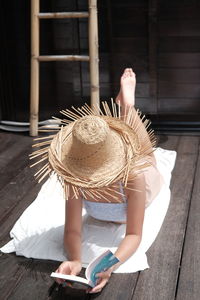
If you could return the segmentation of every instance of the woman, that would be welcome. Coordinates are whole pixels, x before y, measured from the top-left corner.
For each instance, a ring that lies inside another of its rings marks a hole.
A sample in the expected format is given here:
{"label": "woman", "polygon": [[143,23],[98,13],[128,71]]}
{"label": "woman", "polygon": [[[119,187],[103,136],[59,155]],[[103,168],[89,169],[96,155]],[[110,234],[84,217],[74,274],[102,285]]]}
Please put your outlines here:
{"label": "woman", "polygon": [[[68,260],[64,261],[55,272],[67,274],[76,275],[80,273],[82,267],[81,262],[81,242],[82,220],[82,207],[84,205],[88,213],[94,217],[101,220],[111,222],[126,223],[126,231],[125,236],[119,245],[117,250],[114,254],[119,260],[121,264],[134,254],[138,247],[141,241],[145,208],[149,205],[160,191],[162,184],[162,179],[156,167],[156,161],[154,157],[152,145],[149,135],[140,117],[133,107],[135,102],[135,89],[136,81],[134,72],[130,69],[125,69],[121,79],[121,86],[120,91],[116,99],[116,103],[121,106],[121,119],[127,123],[129,117],[134,119],[134,127],[137,132],[135,139],[139,139],[140,145],[137,149],[143,150],[143,155],[145,155],[145,163],[139,162],[136,163],[139,172],[133,176],[134,180],[130,180],[132,172],[132,168],[128,172],[129,179],[122,184],[120,180],[113,181],[113,189],[115,197],[111,194],[103,195],[98,196],[98,203],[91,193],[87,193],[87,197],[84,197],[84,192],[80,195],[76,194],[75,188],[73,188],[76,197],[72,196],[72,187],[68,186],[69,197],[66,203],[66,219],[64,231],[64,246]],[[90,290],[90,293],[100,292],[109,280],[112,272],[117,266],[117,264],[106,271],[98,274],[98,284]],[[131,107],[132,115],[128,116],[127,110]],[[73,145],[68,152],[74,154]],[[62,283],[63,279],[56,279],[58,283]],[[113,217],[113,211],[115,211],[115,215]],[[63,161],[66,161],[64,156]]]}

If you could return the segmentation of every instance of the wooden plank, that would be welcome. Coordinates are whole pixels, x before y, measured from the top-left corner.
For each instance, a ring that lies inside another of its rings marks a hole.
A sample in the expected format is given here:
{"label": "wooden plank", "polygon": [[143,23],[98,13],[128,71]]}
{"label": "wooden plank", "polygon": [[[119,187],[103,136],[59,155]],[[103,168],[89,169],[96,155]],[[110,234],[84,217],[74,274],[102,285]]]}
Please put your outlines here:
{"label": "wooden plank", "polygon": [[49,290],[53,282],[54,282],[52,278],[50,278],[50,273],[58,267],[59,262],[50,261],[46,260],[35,260],[29,259],[22,257],[16,256],[12,254],[0,254],[0,275],[1,279],[0,284],[1,295],[2,299],[14,299],[18,300],[19,299],[23,300],[28,299],[32,300],[39,299],[48,299]]}
{"label": "wooden plank", "polygon": [[[71,74],[74,63],[76,65],[80,63],[78,62],[65,62],[67,63],[59,62],[53,62],[50,64],[41,64],[41,73],[43,76],[43,78],[41,80],[42,83],[47,85],[49,82],[49,86],[50,85],[49,81],[52,80],[56,79],[56,80],[59,85],[60,81],[61,83],[70,84],[72,83],[72,78],[69,78]],[[57,73],[55,77],[52,73],[56,71],[55,70],[59,71],[58,74]],[[68,78],[63,78],[63,76],[67,77]]]}
{"label": "wooden plank", "polygon": [[[114,19],[115,22],[118,22],[117,21],[122,24],[128,22],[133,24],[133,22],[140,22],[138,23],[144,22],[144,21],[147,16],[147,11],[146,6],[142,7],[138,7],[133,4],[132,5],[131,1],[129,6],[120,5],[122,6],[116,6],[114,2],[112,4],[112,15]],[[122,19],[122,15],[126,17]],[[133,17],[134,15],[134,19]]]}
{"label": "wooden plank", "polygon": [[[11,197],[9,198],[2,198],[2,202],[6,200],[7,200],[7,210],[3,213],[1,215],[1,219],[0,224],[1,228],[0,237],[0,245],[2,246],[6,244],[10,239],[9,233],[15,223],[24,211],[36,198],[41,187],[41,184],[38,184],[32,187],[29,182],[25,183],[29,185],[27,186],[28,192],[24,195],[15,195],[16,198],[19,198],[19,201],[15,201],[17,202],[13,205]],[[32,176],[30,175],[29,175],[31,180]]]}
{"label": "wooden plank", "polygon": [[186,115],[195,114],[199,114],[200,112],[199,98],[177,98],[171,97],[173,98],[159,98],[160,103],[158,112],[161,113],[181,114],[188,114]]}
{"label": "wooden plank", "polygon": [[175,53],[160,53],[159,56],[159,67],[162,68],[186,68],[200,68],[200,53],[179,53],[173,52]]}
{"label": "wooden plank", "polygon": [[[17,300],[19,299],[23,300],[28,299],[32,300],[39,299],[48,299],[49,289],[53,282],[54,282],[52,278],[50,277],[50,273],[58,267],[59,263],[59,262],[50,261],[34,260],[34,261],[29,259],[28,262],[30,263],[27,267],[26,265],[25,272],[19,277],[21,277],[19,281],[15,287],[11,287],[11,291],[9,293],[9,299]],[[24,263],[22,260],[22,264]]]}
{"label": "wooden plank", "polygon": [[[62,20],[63,19],[57,19],[53,20],[49,19],[50,20],[40,21],[41,32],[41,36],[44,41],[42,50],[44,53],[45,49],[48,51],[51,49],[51,46],[53,50],[54,48],[57,43],[57,39],[64,38],[62,39],[66,38],[68,41],[70,40],[72,31],[73,23],[77,21],[77,20],[70,19],[66,19]],[[55,44],[52,44],[52,40],[53,36],[55,36],[54,41]],[[45,42],[46,40],[47,44],[45,46]]]}
{"label": "wooden plank", "polygon": [[68,299],[73,300],[85,300],[90,299],[90,295],[85,293],[85,292],[86,291],[77,289],[66,287],[62,288],[62,286],[58,286],[56,291],[54,288],[54,290],[51,297],[47,298],[50,300],[64,300]]}
{"label": "wooden plank", "polygon": [[[81,62],[73,62],[72,67],[72,74],[73,90],[72,92],[74,96],[74,104],[77,103],[79,104],[82,98],[82,94],[81,69]],[[82,52],[82,50],[80,48],[80,39],[79,28],[80,20],[83,20],[81,19],[77,20],[74,20],[73,24],[72,25],[72,34],[71,41],[72,39],[73,52],[69,52],[75,54],[88,53],[88,49],[87,52]],[[78,4],[77,0],[74,4],[73,2],[73,6],[75,10],[79,10]],[[60,63],[60,65],[63,65],[63,64]],[[62,45],[58,46],[61,47],[61,46]],[[87,9],[88,11],[88,6]],[[61,78],[62,74],[60,77]],[[60,67],[61,70],[61,66]]]}
{"label": "wooden plank", "polygon": [[[190,137],[185,136],[177,138],[178,146],[177,150],[178,152],[177,160],[173,174],[171,189],[172,192],[170,205],[163,225],[156,240],[148,252],[148,258],[151,268],[142,272],[141,273],[132,299],[137,300],[141,299],[146,300],[162,299],[169,300],[175,299],[176,286],[177,282],[181,256],[187,220],[188,211],[192,192],[192,187],[195,173],[198,151],[199,141],[199,137]],[[164,146],[168,146],[166,142]]]}
{"label": "wooden plank", "polygon": [[23,198],[37,183],[33,176],[34,173],[36,172],[37,168],[34,170],[29,167],[26,167],[14,177],[12,178],[12,182],[8,183],[5,187],[0,190],[0,197],[1,201],[0,212],[0,223],[3,224],[8,217]]}
{"label": "wooden plank", "polygon": [[[27,267],[30,266],[31,262],[30,260],[20,257],[16,257],[15,255],[11,255],[5,254],[0,253],[0,276],[1,280],[0,281],[1,299],[11,299],[9,297],[12,292],[16,287],[22,279]],[[23,298],[19,298],[17,299],[21,299]]]}
{"label": "wooden plank", "polygon": [[[67,1],[66,3],[66,0],[58,0],[60,1],[55,1],[51,7],[54,11],[73,11],[74,7],[73,8],[73,4],[72,2],[74,1]],[[49,1],[41,1],[41,6],[44,5],[44,8],[40,10],[43,11],[45,11],[44,9],[45,7],[47,12],[47,9],[49,9],[50,5]],[[87,9],[87,7],[86,5],[85,8],[82,9],[85,10]]]}
{"label": "wooden plank", "polygon": [[199,37],[200,29],[200,23],[199,18],[195,19],[181,19],[177,18],[175,19],[163,20],[161,19],[159,23],[159,35],[162,36],[173,36],[177,37],[181,36],[192,37]]}
{"label": "wooden plank", "polygon": [[185,84],[192,83],[199,83],[200,79],[200,69],[192,68],[183,69],[185,68],[178,69],[170,68],[160,68],[159,71],[159,80],[161,81],[165,81],[177,83],[187,83]]}
{"label": "wooden plank", "polygon": [[167,19],[171,19],[175,18],[176,20],[179,19],[199,19],[200,7],[199,3],[196,2],[195,4],[188,3],[187,5],[179,5],[175,6],[169,5],[172,3],[168,3],[166,7],[164,3],[163,2],[160,8],[160,15],[162,18],[162,20]]}
{"label": "wooden plank", "polygon": [[[114,37],[112,38],[113,48],[113,52],[116,53],[131,53],[133,57],[133,60],[135,60],[135,55],[139,53],[141,58],[146,60],[147,62],[147,56],[145,56],[145,54],[147,55],[148,48],[147,50],[148,44],[147,39],[148,38],[139,36],[139,37],[132,36],[130,37]],[[139,64],[139,61],[136,63]]]}
{"label": "wooden plank", "polygon": [[88,22],[85,20],[81,20],[79,21],[80,27],[79,26],[80,37],[83,38],[89,39],[88,38]]}
{"label": "wooden plank", "polygon": [[[130,8],[127,8],[126,11],[123,7],[123,9],[118,9],[112,10],[112,20],[117,32],[119,29],[120,31],[126,27],[128,28],[129,27],[133,28],[135,27],[140,31],[142,36],[146,36],[146,32],[144,30],[145,25],[147,25],[147,10],[145,9],[141,11],[138,13],[136,12],[140,10],[139,9],[134,11],[134,19]],[[124,18],[121,18],[119,17],[120,13],[127,17]],[[135,36],[135,30],[133,33],[133,36]],[[136,36],[138,36],[137,33]],[[127,12],[128,10],[128,14]]]}
{"label": "wooden plank", "polygon": [[[79,96],[77,100],[75,94],[74,95],[73,84],[74,78],[72,75],[74,70],[80,62],[51,62],[50,64],[46,63],[40,64],[41,68],[41,78],[40,95],[43,100],[40,104],[40,118],[43,119],[47,118],[51,118],[51,116],[56,114],[61,109],[68,107],[69,108],[72,104],[76,105],[78,99],[80,103],[81,100]],[[45,99],[48,99],[48,107],[47,107]],[[55,102],[55,98],[57,99]]]}
{"label": "wooden plank", "polygon": [[138,279],[138,276],[139,272],[135,272],[137,273],[123,274],[112,274],[111,278],[109,280],[109,285],[105,286],[101,293],[94,295],[91,296],[90,299],[108,300],[118,300],[122,299],[127,300],[131,299],[136,284]]}
{"label": "wooden plank", "polygon": [[[186,0],[184,1],[184,5],[190,5],[188,4],[195,5],[199,2],[195,0]],[[178,0],[174,1],[171,5],[171,6],[175,6],[176,7],[182,5],[183,5],[183,2],[181,0]],[[166,3],[165,0],[164,2]]]}
{"label": "wooden plank", "polygon": [[123,2],[119,0],[115,0],[114,2],[113,0],[113,7],[117,7],[122,9],[124,7],[128,7],[126,6],[130,7],[132,6],[137,7],[141,9],[146,7],[146,1],[144,0],[136,0],[133,2],[129,0],[123,0]]}
{"label": "wooden plank", "polygon": [[200,95],[200,87],[198,83],[181,83],[162,81],[160,79],[159,84],[158,97],[161,98],[194,98],[198,99]]}
{"label": "wooden plank", "polygon": [[115,79],[115,66],[113,62],[114,56],[114,50],[115,48],[113,40],[113,31],[112,12],[112,5],[111,0],[109,0],[107,1],[106,14],[106,19],[108,28],[107,32],[108,38],[108,47],[109,51],[108,55],[109,59],[109,66],[108,72],[110,80],[110,89],[111,95],[114,95],[115,91],[114,92],[113,82]]}
{"label": "wooden plank", "polygon": [[196,52],[200,52],[200,37],[189,37],[183,36],[179,37],[175,37],[171,36],[173,37],[160,37],[159,40],[159,47],[160,53],[167,52],[167,53],[171,52],[186,53]]}
{"label": "wooden plank", "polygon": [[[113,62],[114,65],[118,65],[121,70],[122,70],[127,67],[132,67],[132,68],[136,74],[136,75],[140,73],[148,73],[148,65],[147,56],[146,56],[139,54],[135,54],[134,56],[128,48],[128,52],[120,53],[122,52],[116,53],[114,53]],[[115,77],[113,80],[116,81]]]}
{"label": "wooden plank", "polygon": [[50,276],[51,272],[57,269],[60,263],[60,262],[55,261],[32,259],[28,259],[23,257],[19,257],[12,255],[1,254],[0,259],[0,269],[1,283],[0,281],[1,295],[2,299],[24,300],[28,299],[32,300],[39,299],[50,299],[54,300],[59,299],[59,300],[66,299],[66,296],[73,300],[74,299],[79,300],[84,299],[88,299],[88,295],[86,295],[84,291],[77,290],[69,288],[65,288],[59,287],[57,291],[58,285],[55,285],[54,280]]}
{"label": "wooden plank", "polygon": [[[2,146],[1,144],[2,150],[0,153],[0,167],[3,168],[8,164],[9,164],[11,160],[18,156],[24,149],[30,147],[30,152],[31,150],[32,139],[30,137],[26,136],[22,136],[15,134],[11,133],[1,132],[0,135],[1,137],[0,142],[2,139]],[[6,140],[8,135],[8,143]],[[9,137],[10,134],[10,139]],[[4,143],[5,140],[5,145]]]}
{"label": "wooden plank", "polygon": [[144,22],[145,23],[137,23],[133,25],[135,26],[126,26],[126,30],[123,25],[122,27],[121,25],[116,22],[115,26],[113,28],[113,37],[116,38],[130,38],[134,36],[135,37],[146,37],[147,35],[146,26],[148,25]]}
{"label": "wooden plank", "polygon": [[[0,133],[0,158],[3,153],[4,156],[4,152],[12,146],[18,141],[18,136],[8,132],[4,132],[2,130]],[[8,160],[8,157],[7,158]]]}
{"label": "wooden plank", "polygon": [[17,139],[15,143],[14,140],[15,142],[14,134],[12,135],[13,139],[13,142],[4,152],[0,153],[0,175],[1,179],[0,184],[0,189],[10,182],[10,184],[15,184],[11,182],[13,178],[18,175],[21,170],[29,163],[28,155],[31,153],[32,149],[31,147],[32,143],[32,139],[29,137],[22,137],[16,136]]}
{"label": "wooden plank", "polygon": [[[177,151],[178,146],[180,142],[180,137],[176,135],[176,136],[169,135],[165,134],[161,134],[157,136],[157,145],[162,148],[165,149],[169,150],[173,150]],[[172,180],[176,180],[174,179],[172,178]]]}
{"label": "wooden plank", "polygon": [[153,114],[155,113],[154,106],[152,106],[150,100],[149,102],[149,97],[137,97],[136,100],[136,106],[135,104],[136,108],[137,108],[143,112],[141,113],[145,113],[146,115],[146,113]]}
{"label": "wooden plank", "polygon": [[[199,258],[200,248],[199,238],[200,236],[200,228],[199,224],[200,214],[200,203],[199,199],[200,191],[200,183],[199,179],[200,175],[200,154],[198,157],[197,170],[195,176],[193,191],[190,209],[189,214],[187,227],[185,239],[182,259],[181,259],[179,280],[177,290],[176,300],[186,300],[188,299],[195,300],[199,298],[200,277],[199,278],[200,262]],[[200,153],[200,147],[199,149],[199,155]]]}

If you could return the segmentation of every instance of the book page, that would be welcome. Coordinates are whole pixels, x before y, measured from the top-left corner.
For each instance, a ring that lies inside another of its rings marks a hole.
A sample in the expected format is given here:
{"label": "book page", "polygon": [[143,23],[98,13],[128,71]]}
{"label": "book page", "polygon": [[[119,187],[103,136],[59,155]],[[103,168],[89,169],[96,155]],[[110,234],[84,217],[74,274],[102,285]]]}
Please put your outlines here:
{"label": "book page", "polygon": [[64,279],[64,280],[76,283],[79,283],[88,287],[92,287],[91,286],[88,280],[79,276],[71,275],[64,274],[60,273],[52,272],[51,275],[51,277]]}

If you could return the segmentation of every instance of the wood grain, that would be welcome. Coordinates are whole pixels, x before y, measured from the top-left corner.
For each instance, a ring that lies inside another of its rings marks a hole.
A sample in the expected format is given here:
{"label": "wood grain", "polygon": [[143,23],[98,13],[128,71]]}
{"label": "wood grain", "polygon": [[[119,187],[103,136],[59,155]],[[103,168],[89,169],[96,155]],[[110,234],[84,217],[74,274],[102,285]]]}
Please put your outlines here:
{"label": "wood grain", "polygon": [[199,224],[200,212],[200,203],[199,199],[200,191],[200,183],[199,179],[200,173],[200,151],[198,154],[198,159],[197,166],[194,183],[192,196],[191,203],[189,210],[188,222],[186,230],[184,244],[183,253],[180,264],[180,272],[176,298],[178,300],[186,300],[188,299],[195,300],[199,298],[200,277],[199,278],[200,262],[199,258],[200,248],[199,238],[200,236],[200,228]]}

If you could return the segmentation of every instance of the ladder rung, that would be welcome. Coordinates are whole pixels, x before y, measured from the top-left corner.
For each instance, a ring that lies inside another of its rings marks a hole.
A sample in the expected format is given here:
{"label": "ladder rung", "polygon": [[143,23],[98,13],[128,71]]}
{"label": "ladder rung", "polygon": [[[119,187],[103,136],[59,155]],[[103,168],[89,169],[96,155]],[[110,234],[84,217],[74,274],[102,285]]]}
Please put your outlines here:
{"label": "ladder rung", "polygon": [[89,56],[83,55],[43,55],[36,57],[39,61],[89,61]]}
{"label": "ladder rung", "polygon": [[60,18],[87,18],[89,17],[89,13],[87,12],[54,12],[52,13],[39,13],[38,16],[40,19]]}

